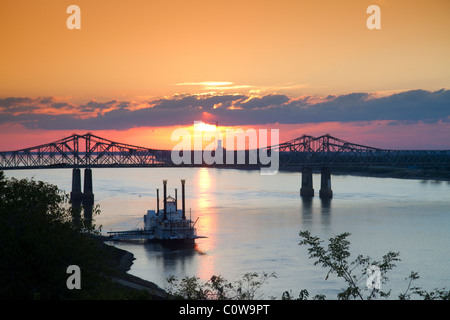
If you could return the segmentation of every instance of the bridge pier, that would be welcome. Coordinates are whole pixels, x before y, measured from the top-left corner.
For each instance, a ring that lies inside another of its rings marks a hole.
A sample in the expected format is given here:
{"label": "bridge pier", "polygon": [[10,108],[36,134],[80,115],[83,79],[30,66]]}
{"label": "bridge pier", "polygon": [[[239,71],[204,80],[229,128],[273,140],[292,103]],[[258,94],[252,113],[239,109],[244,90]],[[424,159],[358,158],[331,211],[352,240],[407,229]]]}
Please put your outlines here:
{"label": "bridge pier", "polygon": [[78,224],[80,220],[81,214],[81,204],[82,200],[81,183],[81,176],[80,169],[76,168],[74,168],[72,174],[72,190],[70,194],[70,202],[72,205],[72,213],[73,223]]}
{"label": "bridge pier", "polygon": [[84,210],[84,214],[85,222],[86,222],[89,227],[90,225],[91,227],[94,202],[93,186],[92,175],[92,171],[89,167],[85,169],[84,182],[84,190],[82,200]]}
{"label": "bridge pier", "polygon": [[332,192],[331,185],[331,172],[329,167],[322,167],[321,172],[321,188],[319,194],[321,199],[331,199],[333,194]]}
{"label": "bridge pier", "polygon": [[302,185],[300,191],[300,195],[303,197],[313,197],[314,195],[313,183],[312,172],[312,168],[310,167],[306,166],[302,167]]}
{"label": "bridge pier", "polygon": [[92,179],[92,169],[85,169],[84,184],[84,192],[81,191],[81,172],[79,168],[74,168],[72,172],[72,190],[70,194],[70,203],[72,204],[73,218],[74,223],[77,224],[80,222],[81,214],[81,207],[83,204],[84,212],[84,216],[87,226],[90,226],[92,221],[92,214],[94,202],[93,186]]}

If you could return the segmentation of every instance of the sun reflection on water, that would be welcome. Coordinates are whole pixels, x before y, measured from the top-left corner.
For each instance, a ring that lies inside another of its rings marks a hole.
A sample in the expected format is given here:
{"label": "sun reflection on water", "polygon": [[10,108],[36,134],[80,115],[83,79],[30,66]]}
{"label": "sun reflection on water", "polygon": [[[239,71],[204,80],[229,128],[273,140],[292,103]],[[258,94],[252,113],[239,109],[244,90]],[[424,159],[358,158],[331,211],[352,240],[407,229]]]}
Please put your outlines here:
{"label": "sun reflection on water", "polygon": [[208,168],[200,168],[195,176],[195,185],[197,197],[196,200],[196,215],[199,219],[196,225],[198,235],[206,236],[207,238],[197,240],[197,250],[205,254],[204,258],[200,260],[198,275],[201,279],[206,280],[210,278],[214,273],[215,265],[213,256],[207,254],[215,249],[215,235],[217,227],[217,216],[214,208],[216,200],[213,191],[215,185],[215,181]]}

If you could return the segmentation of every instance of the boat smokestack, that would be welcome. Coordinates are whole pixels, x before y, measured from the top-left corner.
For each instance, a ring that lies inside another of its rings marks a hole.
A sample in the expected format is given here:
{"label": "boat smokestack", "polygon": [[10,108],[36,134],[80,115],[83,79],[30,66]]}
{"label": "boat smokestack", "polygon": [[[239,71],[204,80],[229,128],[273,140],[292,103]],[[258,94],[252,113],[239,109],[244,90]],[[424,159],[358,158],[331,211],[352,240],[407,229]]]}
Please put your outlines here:
{"label": "boat smokestack", "polygon": [[159,189],[156,189],[157,195],[157,212],[155,213],[159,214],[159,202],[160,204],[159,199]]}
{"label": "boat smokestack", "polygon": [[186,219],[185,210],[185,179],[181,179],[182,189],[182,219]]}
{"label": "boat smokestack", "polygon": [[177,188],[175,188],[175,211],[176,213],[178,208],[177,205]]}
{"label": "boat smokestack", "polygon": [[163,192],[164,199],[163,197],[164,205],[164,220],[168,219],[167,218],[167,197],[166,199],[167,195],[167,180],[163,180],[164,189]]}

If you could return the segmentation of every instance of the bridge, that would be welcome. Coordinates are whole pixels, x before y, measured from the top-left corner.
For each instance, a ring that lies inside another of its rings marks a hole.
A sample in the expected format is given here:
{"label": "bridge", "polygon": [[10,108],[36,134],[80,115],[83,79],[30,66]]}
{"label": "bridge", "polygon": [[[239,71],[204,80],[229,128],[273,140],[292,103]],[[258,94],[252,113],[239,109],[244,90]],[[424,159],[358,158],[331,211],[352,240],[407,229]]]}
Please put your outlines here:
{"label": "bridge", "polygon": [[89,133],[82,135],[75,134],[54,142],[37,146],[14,151],[0,152],[0,170],[15,169],[69,168],[121,167],[136,167],[159,166],[167,166],[171,164],[171,151],[145,148],[116,142]]}
{"label": "bridge", "polygon": [[320,198],[332,198],[331,179],[331,173],[330,168],[343,167],[367,167],[371,166],[384,167],[395,167],[400,168],[404,167],[423,168],[450,168],[450,150],[390,150],[382,149],[351,143],[328,135],[324,135],[316,138],[308,135],[303,136],[286,142],[274,147],[279,152],[280,162],[280,166],[286,166],[298,164],[302,166],[302,186],[300,190],[301,195],[305,197],[310,197],[314,196],[314,192],[312,178],[312,169],[315,167],[321,167],[321,181]]}
{"label": "bridge", "polygon": [[376,148],[348,142],[344,140],[333,137],[327,134],[319,137],[313,137],[308,135],[304,135],[300,137],[278,145],[279,146],[271,147],[280,153],[280,164],[285,165],[294,165],[298,164],[311,166],[346,167],[377,166],[404,167],[433,168],[450,167],[450,150],[389,150]]}
{"label": "bridge", "polygon": [[[8,151],[0,152],[0,170],[64,168],[73,168],[73,174],[71,199],[85,199],[86,203],[93,203],[92,182],[92,173],[91,168],[106,167],[165,167],[178,166],[171,159],[172,150],[163,150],[146,148],[117,142],[100,137],[90,133],[82,135],[75,134],[60,140],[50,143],[14,151]],[[320,194],[322,198],[332,198],[331,181],[331,168],[342,167],[356,167],[379,166],[429,168],[450,168],[450,150],[387,150],[351,143],[331,136],[327,134],[319,137],[305,135],[287,142],[261,149],[268,154],[278,153],[280,167],[291,167],[302,168],[302,180],[301,195],[307,197],[313,196],[312,174],[313,168],[319,168],[322,174]],[[255,162],[250,163],[251,150],[241,151],[234,151],[233,158],[240,152],[244,152],[246,162],[237,166],[244,167],[254,167],[260,163],[258,157]],[[81,181],[80,168],[85,168],[85,191],[81,193]],[[196,164],[192,161],[182,166],[207,166],[203,161]],[[195,153],[200,151],[192,151],[190,160],[196,158]],[[227,163],[213,165],[219,167],[228,167]]]}
{"label": "bridge", "polygon": [[[117,142],[88,133],[83,135],[74,134],[58,141],[14,151],[6,151],[0,152],[0,170],[19,169],[80,168],[116,167],[159,167],[178,166],[171,161],[171,150],[163,150],[141,147]],[[316,137],[305,135],[290,141],[266,148],[268,153],[279,152],[280,166],[324,166],[331,167],[374,166],[410,167],[430,167],[437,168],[450,166],[450,150],[389,150],[370,147],[352,143],[327,135]],[[248,160],[250,151],[246,150],[246,162],[241,165],[252,165]],[[205,163],[195,164],[193,160],[188,166],[205,165]],[[260,163],[256,157],[254,163]]]}

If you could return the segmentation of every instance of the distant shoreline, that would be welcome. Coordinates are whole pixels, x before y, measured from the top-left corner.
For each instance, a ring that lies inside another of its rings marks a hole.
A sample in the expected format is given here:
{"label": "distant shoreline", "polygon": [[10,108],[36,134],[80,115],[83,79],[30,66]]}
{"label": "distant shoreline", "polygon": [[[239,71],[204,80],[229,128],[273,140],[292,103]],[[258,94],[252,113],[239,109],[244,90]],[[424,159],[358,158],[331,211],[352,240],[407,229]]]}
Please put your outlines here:
{"label": "distant shoreline", "polygon": [[[331,167],[331,175],[347,175],[369,177],[389,178],[410,179],[424,180],[445,181],[450,181],[450,168],[446,169],[434,169],[412,168],[382,167],[372,166],[374,167],[351,167],[347,168],[343,167],[339,168],[335,168]],[[256,165],[243,166],[241,165],[217,165],[213,166],[198,166],[198,168],[232,169],[239,170],[260,170],[260,166]],[[301,174],[301,166],[281,166],[278,171],[281,172],[296,172]],[[313,173],[320,173],[320,169],[316,168],[313,168]]]}
{"label": "distant shoreline", "polygon": [[450,181],[450,170],[420,169],[401,168],[379,167],[363,167],[361,168],[347,168],[331,169],[331,173],[335,175],[347,175],[369,177],[389,178],[408,179],[426,180],[445,181]]}
{"label": "distant shoreline", "polygon": [[[335,168],[331,167],[331,175],[345,175],[388,178],[410,179],[444,181],[450,181],[450,166],[445,169],[433,169],[413,168],[379,167],[374,166],[370,167],[343,167]],[[164,168],[202,168],[225,169],[243,170],[252,171],[261,169],[261,165],[191,165],[187,166],[179,165],[177,166],[168,166]],[[296,166],[282,166],[277,170],[280,172],[296,172],[301,174],[301,165]],[[319,165],[314,167],[313,168],[313,173],[320,173]],[[13,170],[6,168],[0,168],[0,171],[8,171]],[[29,168],[17,168],[16,170],[32,170]],[[106,166],[100,168],[116,168],[113,166]],[[58,169],[71,169],[68,167],[55,168]],[[128,167],[131,168],[148,168],[146,167]],[[54,168],[42,168],[45,169],[56,169]],[[158,168],[156,167],[147,167],[150,168]]]}

